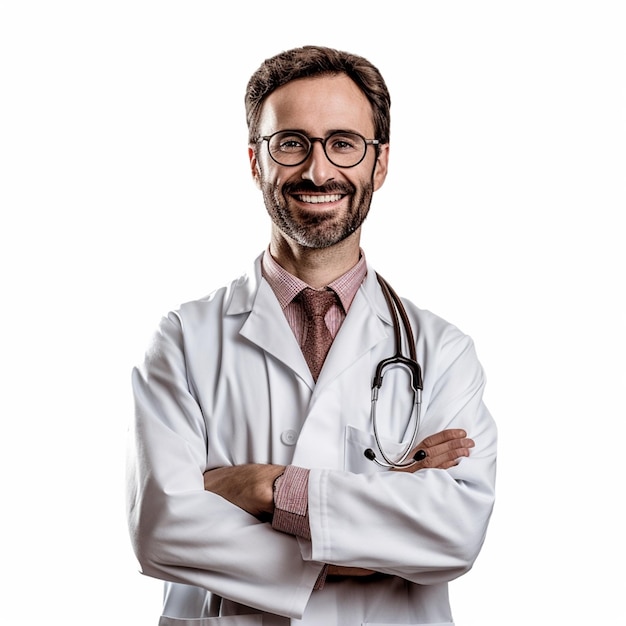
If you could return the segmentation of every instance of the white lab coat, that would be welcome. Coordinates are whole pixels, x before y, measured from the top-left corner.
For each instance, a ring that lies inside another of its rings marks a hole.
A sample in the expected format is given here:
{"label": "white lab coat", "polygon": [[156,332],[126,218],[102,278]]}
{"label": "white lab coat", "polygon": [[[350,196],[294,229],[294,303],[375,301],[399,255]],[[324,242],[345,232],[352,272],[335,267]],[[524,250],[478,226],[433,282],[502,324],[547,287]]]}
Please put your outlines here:
{"label": "white lab coat", "polygon": [[[201,300],[187,303],[163,319],[143,366],[133,371],[136,412],[129,449],[128,512],[132,543],[144,574],[167,580],[161,626],[270,625],[453,624],[446,583],[468,571],[482,546],[494,499],[496,429],[482,399],[484,377],[470,339],[449,323],[404,301],[416,333],[417,356],[424,373],[423,408],[419,439],[447,428],[464,428],[477,443],[470,456],[453,469],[401,473],[381,469],[362,455],[365,448],[374,447],[370,414],[371,383],[376,363],[394,353],[391,317],[371,267],[331,348],[316,385],[293,334],[268,283],[261,276],[259,256],[252,272]],[[203,490],[203,472],[212,467],[249,463],[295,464],[311,469],[309,487],[310,542],[279,532],[219,496]],[[391,454],[410,433],[407,422],[411,399],[404,371],[395,369],[385,376],[378,404],[379,428]],[[368,568],[390,575],[379,579],[328,582],[322,590],[312,591],[324,563]]]}

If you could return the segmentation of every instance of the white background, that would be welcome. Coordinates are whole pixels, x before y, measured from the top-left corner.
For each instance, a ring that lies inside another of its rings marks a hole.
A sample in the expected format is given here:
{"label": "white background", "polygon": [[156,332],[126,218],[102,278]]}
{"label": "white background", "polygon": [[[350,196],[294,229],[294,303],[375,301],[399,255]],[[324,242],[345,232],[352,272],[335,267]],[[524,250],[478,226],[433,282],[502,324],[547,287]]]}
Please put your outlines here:
{"label": "white background", "polygon": [[2,604],[0,622],[8,624],[157,624],[161,583],[139,575],[126,534],[123,497],[125,433],[131,409],[130,368],[139,361],[160,315],[185,300],[200,297],[242,272],[268,242],[268,218],[248,172],[243,96],[247,79],[263,59],[287,48],[314,42],[364,54],[381,69],[393,96],[391,174],[375,198],[362,241],[369,259],[403,294],[461,327],[475,339],[489,382],[486,399],[500,431],[498,501],[485,547],[472,572],[450,586],[458,626],[542,624],[624,624],[623,466],[625,385],[624,240],[626,141],[626,23],[622,1],[453,2],[353,1],[282,2],[0,1],[0,253],[2,265],[2,435],[0,439]]}

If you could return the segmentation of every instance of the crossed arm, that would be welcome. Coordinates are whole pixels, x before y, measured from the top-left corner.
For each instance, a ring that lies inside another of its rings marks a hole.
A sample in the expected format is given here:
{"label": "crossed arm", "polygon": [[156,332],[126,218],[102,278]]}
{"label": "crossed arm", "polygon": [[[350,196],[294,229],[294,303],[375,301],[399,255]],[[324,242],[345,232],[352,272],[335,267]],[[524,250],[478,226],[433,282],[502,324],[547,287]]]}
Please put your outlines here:
{"label": "crossed arm", "polygon": [[[215,468],[204,473],[204,489],[219,495],[255,517],[263,519],[274,514],[274,482],[285,470],[285,466],[273,464],[244,464],[235,466]],[[446,470],[458,464],[460,458],[469,456],[474,441],[467,437],[467,433],[461,429],[448,429],[426,438],[412,450],[411,456],[421,449],[426,453],[426,457],[407,468],[399,468],[391,471],[414,472],[428,468]],[[330,565],[328,574],[357,576],[372,574],[370,569],[340,567]]]}

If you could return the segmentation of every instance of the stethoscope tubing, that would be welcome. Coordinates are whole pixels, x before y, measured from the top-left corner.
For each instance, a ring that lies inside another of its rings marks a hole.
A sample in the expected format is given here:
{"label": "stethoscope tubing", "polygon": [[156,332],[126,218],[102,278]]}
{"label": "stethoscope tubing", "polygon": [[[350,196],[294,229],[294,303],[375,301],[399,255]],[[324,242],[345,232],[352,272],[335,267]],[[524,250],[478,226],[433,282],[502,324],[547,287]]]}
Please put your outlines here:
{"label": "stethoscope tubing", "polygon": [[[381,467],[394,468],[403,468],[410,467],[418,462],[414,459],[406,460],[416,441],[420,422],[421,402],[421,393],[414,388],[416,400],[413,406],[410,420],[415,412],[414,426],[410,441],[401,454],[399,459],[395,461],[389,458],[386,454],[383,447],[378,433],[376,413],[376,399],[372,398],[371,411],[371,415],[376,445],[383,459],[379,460],[374,452],[371,448],[365,451],[365,456]],[[377,389],[374,390],[377,396]]]}
{"label": "stethoscope tubing", "polygon": [[[418,462],[414,459],[406,460],[416,441],[421,418],[421,393],[423,389],[423,382],[421,368],[416,359],[415,341],[409,318],[399,297],[386,281],[377,273],[377,278],[381,287],[393,320],[394,335],[396,352],[393,356],[383,360],[377,365],[372,385],[371,407],[370,412],[376,445],[383,460],[378,459],[376,454],[370,447],[364,451],[364,456],[381,467],[394,468],[407,468]],[[378,431],[376,406],[378,398],[378,393],[382,385],[385,369],[398,365],[405,368],[409,371],[413,393],[413,405],[409,419],[409,423],[413,422],[413,430],[409,442],[396,461],[392,460],[385,452]],[[402,353],[401,327],[400,319],[405,332],[409,351],[408,359]]]}

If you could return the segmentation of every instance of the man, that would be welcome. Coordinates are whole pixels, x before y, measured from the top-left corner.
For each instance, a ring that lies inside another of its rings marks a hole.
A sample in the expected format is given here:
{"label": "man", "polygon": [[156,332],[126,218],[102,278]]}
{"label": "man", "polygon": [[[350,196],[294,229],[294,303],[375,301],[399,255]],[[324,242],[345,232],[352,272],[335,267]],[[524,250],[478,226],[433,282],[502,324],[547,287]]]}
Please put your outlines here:
{"label": "man", "polygon": [[[180,624],[304,624],[348,626],[354,624],[452,624],[446,583],[470,569],[483,542],[494,499],[496,430],[481,398],[485,380],[470,339],[445,321],[404,301],[415,339],[411,341],[423,370],[423,386],[415,373],[412,386],[422,386],[420,418],[405,366],[386,368],[372,422],[371,386],[378,363],[395,354],[393,317],[377,277],[360,248],[360,233],[374,193],[386,179],[389,151],[389,95],[380,73],[366,59],[330,49],[307,46],[268,58],[250,80],[246,96],[251,171],[272,221],[270,244],[249,273],[200,301],[188,303],[164,318],[143,366],[132,373],[136,404],[129,470],[129,525],[133,546],[145,574],[167,580],[161,626]],[[322,311],[313,311],[319,298],[326,300]],[[420,444],[412,437],[418,419]]]}

